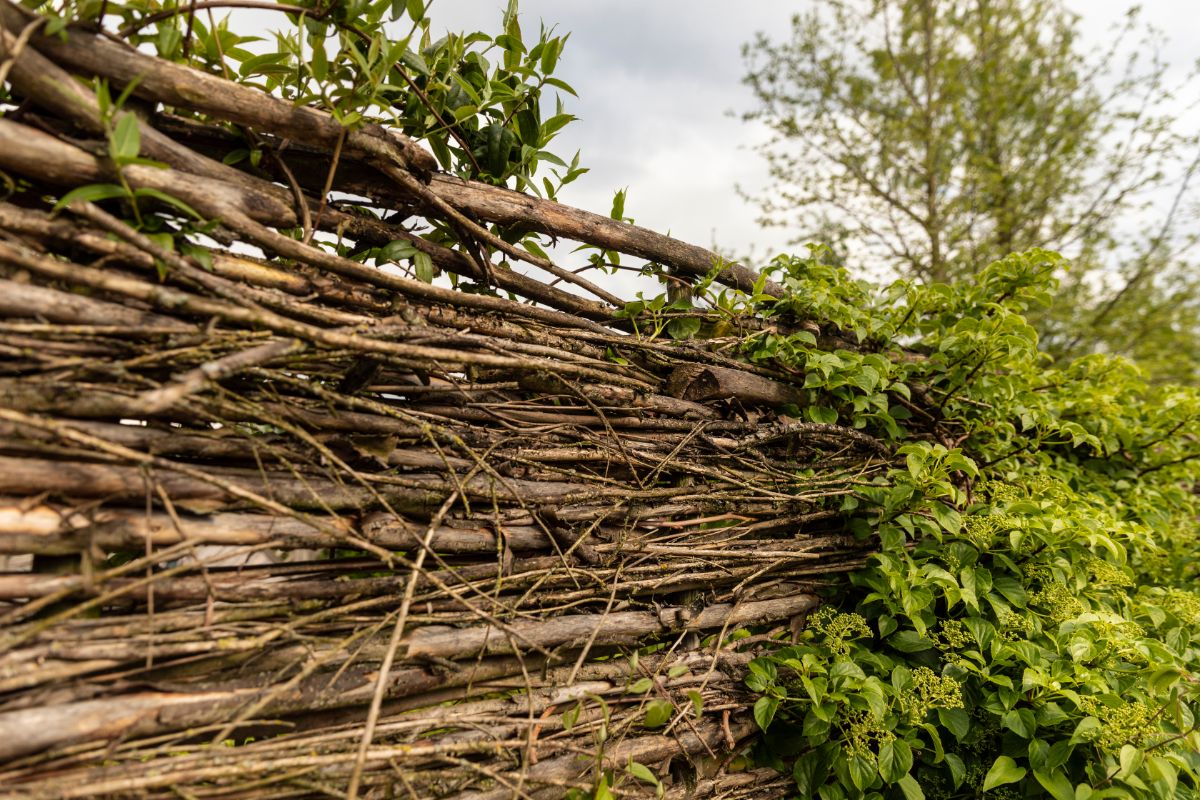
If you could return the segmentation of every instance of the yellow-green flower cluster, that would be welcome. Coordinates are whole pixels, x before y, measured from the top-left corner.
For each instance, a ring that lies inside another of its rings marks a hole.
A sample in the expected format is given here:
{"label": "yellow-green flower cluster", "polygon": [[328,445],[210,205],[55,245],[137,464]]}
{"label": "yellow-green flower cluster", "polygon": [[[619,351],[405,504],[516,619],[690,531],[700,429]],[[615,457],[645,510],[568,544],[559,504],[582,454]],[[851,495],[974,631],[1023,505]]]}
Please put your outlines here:
{"label": "yellow-green flower cluster", "polygon": [[1021,568],[1022,574],[1026,580],[1031,583],[1040,582],[1055,582],[1053,573],[1049,566],[1042,563],[1033,562],[1025,564]]}
{"label": "yellow-green flower cluster", "polygon": [[1002,609],[997,609],[996,613],[1001,637],[1008,641],[1014,641],[1026,637],[1032,628],[1031,621],[1026,616],[1010,610]]}
{"label": "yellow-green flower cluster", "polygon": [[980,490],[995,504],[1000,504],[1014,502],[1021,499],[1021,492],[1019,488],[1013,484],[1007,482],[995,480],[990,480],[980,483]]}
{"label": "yellow-green flower cluster", "polygon": [[1098,558],[1091,558],[1087,563],[1087,568],[1093,582],[1099,584],[1103,584],[1116,587],[1127,587],[1132,586],[1133,582],[1124,569],[1105,560]]}
{"label": "yellow-green flower cluster", "polygon": [[871,636],[871,631],[863,617],[855,613],[841,613],[827,606],[821,608],[809,617],[807,627],[813,633],[824,637],[824,644],[833,652],[839,655],[849,655],[849,640]]}
{"label": "yellow-green flower cluster", "polygon": [[918,723],[922,721],[930,710],[938,708],[963,708],[961,684],[953,678],[939,676],[927,667],[919,667],[912,671],[912,689],[901,696],[901,702],[911,721]]}
{"label": "yellow-green flower cluster", "polygon": [[1048,500],[1060,504],[1069,502],[1075,494],[1062,480],[1043,475],[1036,475],[1026,480],[1029,496]]}
{"label": "yellow-green flower cluster", "polygon": [[843,745],[849,755],[862,755],[874,761],[880,745],[895,738],[894,733],[881,727],[878,719],[866,711],[854,711],[847,714],[843,723]]}
{"label": "yellow-green flower cluster", "polygon": [[961,650],[975,645],[975,639],[962,621],[957,619],[944,621],[940,630],[932,633],[930,637],[938,649],[944,652]]}
{"label": "yellow-green flower cluster", "polygon": [[1168,589],[1162,603],[1162,607],[1174,615],[1181,621],[1191,625],[1200,625],[1200,596],[1180,589]]}
{"label": "yellow-green flower cluster", "polygon": [[996,534],[1001,528],[1002,519],[1008,515],[972,515],[964,518],[961,535],[969,542],[981,551],[988,550]]}
{"label": "yellow-green flower cluster", "polygon": [[1090,715],[1096,717],[1101,723],[1098,729],[1094,729],[1089,737],[1100,749],[1112,752],[1117,751],[1126,744],[1139,746],[1161,731],[1155,710],[1144,703],[1126,703],[1115,707],[1103,704],[1091,696],[1079,697],[1079,707]]}
{"label": "yellow-green flower cluster", "polygon": [[1062,583],[1054,582],[1048,582],[1030,596],[1030,603],[1044,608],[1050,621],[1056,624],[1074,618],[1085,610],[1083,603]]}

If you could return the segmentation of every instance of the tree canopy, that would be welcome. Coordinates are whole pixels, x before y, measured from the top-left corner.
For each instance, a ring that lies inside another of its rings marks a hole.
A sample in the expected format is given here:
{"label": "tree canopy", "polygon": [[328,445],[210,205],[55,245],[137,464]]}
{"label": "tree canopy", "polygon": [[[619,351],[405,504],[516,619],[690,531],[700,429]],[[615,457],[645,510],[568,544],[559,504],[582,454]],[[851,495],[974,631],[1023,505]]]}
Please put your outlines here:
{"label": "tree canopy", "polygon": [[[1159,376],[1192,379],[1196,361],[1196,282],[1188,266],[1194,261],[1196,136],[1173,127],[1171,111],[1194,100],[1195,87],[1186,85],[1177,99],[1166,82],[1166,65],[1157,58],[1159,40],[1131,17],[1102,52],[1083,52],[1077,21],[1058,0],[829,0],[795,16],[790,38],[778,42],[764,34],[744,48],[750,85],[759,104],[746,118],[764,122],[775,135],[762,149],[776,183],[756,199],[767,223],[794,227],[797,243],[823,240],[854,267],[889,268],[929,283],[962,278],[989,261],[1036,246],[1054,250],[1071,258],[1054,308],[1034,314],[1048,352],[1063,358],[1099,349],[1134,356]],[[1165,348],[1185,352],[1184,358],[1161,358]]]}

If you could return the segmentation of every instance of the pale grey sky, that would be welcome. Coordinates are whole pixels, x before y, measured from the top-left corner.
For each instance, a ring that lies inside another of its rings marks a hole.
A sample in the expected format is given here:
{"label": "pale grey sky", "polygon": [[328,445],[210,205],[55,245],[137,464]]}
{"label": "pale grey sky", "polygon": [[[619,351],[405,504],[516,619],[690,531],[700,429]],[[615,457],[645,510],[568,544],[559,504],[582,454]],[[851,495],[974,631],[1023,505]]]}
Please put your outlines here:
{"label": "pale grey sky", "polygon": [[[567,97],[567,110],[581,118],[566,128],[550,149],[569,155],[579,148],[583,164],[592,170],[560,193],[560,201],[602,213],[609,211],[613,191],[628,187],[626,212],[640,224],[704,246],[716,243],[723,249],[744,254],[753,243],[755,252],[777,251],[787,240],[786,234],[758,229],[753,209],[738,196],[734,185],[761,186],[767,177],[761,159],[749,149],[763,133],[726,113],[748,109],[750,95],[743,85],[740,46],[759,30],[784,31],[799,3],[773,0],[735,4],[696,0],[624,0],[586,1],[522,0],[521,21],[533,33],[539,20],[571,34],[556,73],[578,90],[579,99]],[[435,28],[495,30],[505,4],[502,0],[434,0],[431,11]]]}
{"label": "pale grey sky", "polygon": [[[704,246],[714,243],[734,254],[754,253],[758,261],[786,249],[787,232],[757,227],[753,208],[735,193],[735,183],[752,190],[765,184],[764,163],[752,149],[765,132],[728,115],[752,107],[750,91],[740,83],[744,71],[739,48],[759,30],[781,39],[787,34],[791,15],[814,0],[751,0],[737,4],[711,0],[521,0],[521,17],[528,34],[535,32],[539,20],[572,34],[556,73],[575,87],[580,98],[568,98],[567,110],[581,118],[564,131],[551,149],[568,155],[581,148],[583,164],[592,169],[560,195],[561,201],[606,214],[614,190],[629,187],[626,210],[638,223]],[[1165,54],[1179,72],[1186,71],[1200,54],[1200,3],[1195,0],[1143,0],[1143,19],[1165,30],[1172,39]],[[431,11],[435,30],[496,30],[506,2],[502,0],[433,0]],[[1085,46],[1102,48],[1113,24],[1120,20],[1129,4],[1120,0],[1067,0],[1067,5],[1081,15]]]}

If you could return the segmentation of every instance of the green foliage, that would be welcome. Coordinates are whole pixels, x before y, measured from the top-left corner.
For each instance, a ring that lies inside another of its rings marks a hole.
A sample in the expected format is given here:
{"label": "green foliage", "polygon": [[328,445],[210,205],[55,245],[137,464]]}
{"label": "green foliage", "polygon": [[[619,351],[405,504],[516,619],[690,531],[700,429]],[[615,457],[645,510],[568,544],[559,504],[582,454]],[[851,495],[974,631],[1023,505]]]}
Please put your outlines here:
{"label": "green foliage", "polygon": [[1069,254],[1073,268],[1060,271],[1060,301],[1030,317],[1043,335],[1043,348],[1062,360],[1097,350],[1135,356],[1164,378],[1195,379],[1199,289],[1187,262],[1194,259],[1196,233],[1186,220],[1197,139],[1173,130],[1173,88],[1166,85],[1167,65],[1157,57],[1163,41],[1152,32],[1142,32],[1133,14],[1104,51],[1085,55],[1078,41],[1077,19],[1057,0],[946,0],[824,0],[793,19],[791,37],[780,42],[762,35],[743,49],[758,108],[746,117],[765,123],[775,136],[762,149],[775,184],[756,200],[764,223],[793,228],[797,242],[826,241],[854,268],[888,268],[930,284],[958,279],[1011,252],[1041,247]]}
{"label": "green foliage", "polygon": [[[576,156],[568,162],[546,148],[574,117],[563,109],[562,95],[575,93],[571,86],[553,75],[569,38],[543,27],[535,38],[522,31],[516,1],[509,3],[501,21],[502,33],[494,36],[479,32],[432,38],[433,21],[423,0],[356,0],[334,3],[307,0],[279,7],[279,27],[267,37],[236,32],[229,16],[188,15],[186,4],[173,10],[151,0],[67,3],[60,19],[119,18],[121,30],[131,44],[151,47],[164,59],[183,61],[294,101],[327,110],[349,128],[376,121],[426,143],[447,172],[551,197],[585,171]],[[230,155],[231,162],[250,158],[256,166],[262,152],[251,138],[244,149]]]}
{"label": "green foliage", "polygon": [[[435,41],[429,4],[420,0],[356,0],[334,3],[308,0],[255,11],[275,18],[275,29],[248,30],[237,22],[242,10],[190,12],[186,4],[165,7],[155,0],[70,0],[51,9],[45,2],[26,1],[47,17],[46,32],[66,37],[68,23],[96,24],[101,18],[132,45],[310,107],[326,110],[349,130],[374,122],[420,141],[449,173],[554,199],[561,188],[586,172],[577,153],[568,160],[552,151],[553,140],[576,118],[564,110],[564,96],[576,94],[571,86],[554,75],[569,37],[542,26],[535,38],[522,29],[517,1],[510,0],[500,20],[500,34],[449,33]],[[138,156],[142,145],[135,111],[124,108],[136,88],[136,81],[113,99],[106,83],[98,81],[93,85],[117,181],[80,187],[58,200],[59,209],[77,200],[123,200],[130,223],[168,248],[197,255],[203,251],[189,234],[206,231],[194,211],[179,200],[155,189],[130,187],[121,172],[128,165],[161,166]],[[430,257],[412,242],[398,241],[386,246],[341,254],[378,263],[406,261],[414,278],[431,283],[436,271]],[[222,160],[256,172],[281,163],[280,152],[249,128],[230,126],[244,142],[231,145]],[[549,238],[519,228],[493,227],[496,235],[544,258]],[[412,231],[438,245],[456,246],[459,234],[435,224]],[[327,248],[336,246],[309,232],[310,243]],[[186,109],[161,109],[182,116],[200,116]],[[375,210],[359,207],[355,213],[376,214]]]}
{"label": "green foliage", "polygon": [[774,267],[793,295],[756,308],[770,318],[832,319],[864,345],[855,351],[818,348],[810,331],[747,337],[747,356],[804,373],[811,418],[836,419],[893,442],[902,460],[863,484],[842,506],[851,530],[877,543],[878,551],[809,619],[800,639],[753,661],[745,684],[760,695],[753,714],[766,733],[761,758],[792,773],[803,798],[965,797],[1146,798],[1200,797],[1200,539],[1196,496],[1200,395],[1195,389],[1149,386],[1135,366],[1119,358],[1089,356],[1060,369],[1050,365],[1023,313],[1049,297],[1059,257],[1039,250],[992,263],[976,280],[953,288],[900,282],[877,294],[826,264],[817,248],[809,258],[780,258]]}

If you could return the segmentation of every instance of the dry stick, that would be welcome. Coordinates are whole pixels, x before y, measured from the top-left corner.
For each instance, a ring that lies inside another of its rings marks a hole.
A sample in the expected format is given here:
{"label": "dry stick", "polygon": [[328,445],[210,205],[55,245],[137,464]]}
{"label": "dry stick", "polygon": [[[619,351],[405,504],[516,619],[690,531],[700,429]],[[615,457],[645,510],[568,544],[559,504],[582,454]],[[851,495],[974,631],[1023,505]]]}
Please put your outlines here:
{"label": "dry stick", "polygon": [[[435,368],[476,365],[527,370],[551,367],[561,372],[648,388],[642,381],[593,368],[566,363],[553,364],[524,357],[508,357],[376,340],[314,326],[287,318],[273,312],[240,307],[100,270],[23,252],[0,241],[0,259],[44,274],[147,301],[165,310],[181,310],[202,316],[212,316],[254,327],[265,327],[280,333],[327,346],[376,353],[424,362]],[[300,258],[311,263],[345,260],[304,246],[297,242],[262,228],[245,217],[240,220],[255,232],[255,238],[268,241],[283,240],[294,254],[299,248]]]}
{"label": "dry stick", "polygon": [[366,639],[378,630],[378,626],[369,626],[353,632],[337,642],[337,646],[316,657],[311,657],[301,669],[287,681],[272,687],[242,709],[213,736],[212,744],[219,744],[229,737],[235,730],[272,702],[277,696],[293,689],[309,676],[326,663],[339,655],[341,649],[351,646],[358,638]]}
{"label": "dry stick", "polygon": [[142,465],[170,470],[211,485],[278,515],[290,517],[309,525],[322,533],[348,543],[354,547],[372,553],[386,563],[390,563],[395,558],[392,553],[371,543],[294,509],[264,497],[237,484],[188,465],[153,456],[107,441],[61,423],[0,407],[0,419],[48,431],[60,438]]}
{"label": "dry stick", "polygon": [[[607,315],[602,307],[581,307],[589,302],[564,293],[551,296],[536,288],[544,285],[515,273],[503,273],[505,289],[526,294],[553,307],[545,308],[497,297],[466,293],[398,276],[347,259],[316,265],[323,270],[330,270],[407,296],[455,307],[510,314],[555,326],[607,334],[611,331],[593,320]],[[0,165],[41,181],[72,187],[82,182],[112,180],[112,173],[100,160],[82,150],[35,129],[0,117]],[[179,198],[209,218],[219,218],[233,207],[280,226],[282,214],[291,215],[289,206],[276,203],[256,188],[251,192],[219,180],[197,181],[195,174],[132,165],[123,169],[123,176],[132,186],[153,188]],[[460,255],[396,229],[394,238],[406,238],[437,259],[460,258],[464,264],[472,263]],[[558,305],[584,316],[555,310]],[[0,213],[12,216],[4,204],[0,204]],[[258,181],[269,188],[273,185]]]}
{"label": "dry stick", "polygon": [[[108,136],[110,126],[126,119],[134,120],[140,132],[140,152],[174,167],[221,182],[253,196],[255,205],[270,214],[292,215],[291,208],[283,197],[285,190],[271,185],[263,192],[262,184],[239,170],[199,154],[176,142],[151,127],[130,111],[116,112],[111,120],[106,120],[96,95],[60,66],[37,51],[28,49],[12,62],[11,83],[30,101],[103,138]],[[0,0],[0,52],[12,51],[11,34],[4,30],[4,19],[11,9],[6,0]],[[109,161],[102,170],[110,176],[122,177],[130,167],[118,168]],[[55,174],[52,169],[47,176]]]}
{"label": "dry stick", "polygon": [[510,190],[439,174],[435,175],[428,188],[449,204],[490,222],[504,224],[519,222],[538,231],[590,244],[672,266],[693,277],[705,277],[718,267],[716,281],[748,293],[753,291],[757,282],[762,281],[761,292],[778,298],[787,292],[777,282],[762,279],[757,272],[739,264],[726,263],[715,253],[656,232],[597,214]]}
{"label": "dry stick", "polygon": [[[345,753],[311,754],[306,753],[271,759],[249,759],[237,753],[212,757],[206,766],[194,768],[165,766],[160,772],[141,768],[135,772],[127,772],[128,777],[107,777],[85,785],[62,781],[50,784],[49,789],[55,791],[54,798],[92,798],[100,796],[124,796],[144,789],[168,787],[182,779],[201,782],[244,774],[261,774],[276,770],[298,767],[315,767],[324,769],[328,774],[347,762]],[[368,752],[368,760],[385,761],[390,758],[436,758],[445,753],[492,752],[498,747],[516,748],[522,744],[522,740],[507,740],[498,742],[471,742],[436,744],[380,746]]]}
{"label": "dry stick", "polygon": [[148,25],[185,13],[216,8],[255,9],[279,11],[296,14],[307,14],[315,19],[322,19],[325,15],[314,9],[274,2],[270,0],[193,0],[188,7],[175,7],[143,16],[117,30],[117,36],[124,38],[138,32]]}
{"label": "dry stick", "polygon": [[623,442],[622,437],[618,435],[609,421],[608,417],[584,391],[576,383],[564,379],[563,383],[592,410],[601,421],[610,437],[615,443],[624,458],[632,476],[640,488],[646,488],[646,481],[638,473],[634,465],[633,459]]}
{"label": "dry stick", "polygon": [[614,573],[612,589],[605,608],[596,623],[595,627],[583,646],[567,679],[566,685],[573,685],[576,677],[583,665],[608,615],[611,611],[615,601],[623,565],[618,565]]}
{"label": "dry stick", "polygon": [[346,794],[348,800],[357,800],[361,777],[384,697],[392,664],[396,654],[416,588],[417,578],[420,573],[434,533],[459,496],[457,491],[452,493],[437,511],[426,531],[421,550],[415,557],[386,653],[379,671],[379,676],[371,702],[361,741],[358,749]]}
{"label": "dry stick", "polygon": [[[462,254],[422,238],[399,227],[325,208],[313,226],[319,228],[325,218],[340,229],[348,229],[356,239],[370,243],[403,239],[430,256],[436,265],[450,272],[471,277],[479,277],[478,268]],[[573,294],[557,290],[524,275],[510,270],[492,271],[492,277],[498,286],[551,308],[583,317],[575,322],[576,327],[591,320],[611,320],[613,309],[607,305]],[[112,249],[112,243],[74,230],[54,229],[54,223],[48,222],[33,223],[39,236],[50,236],[61,241],[76,241],[93,251],[103,248]],[[31,229],[31,218],[50,219],[42,212],[16,208],[0,203],[0,215],[7,227],[16,224],[23,230]],[[282,288],[294,294],[309,294],[313,289],[309,279],[263,267],[260,271],[270,271],[278,284],[280,280],[287,282]],[[255,177],[252,181],[257,194],[242,197],[241,204],[248,212],[252,209],[259,218],[265,219],[264,208],[250,203],[261,195],[271,195],[281,187]],[[25,173],[42,173],[43,178],[54,173],[33,162],[25,161]],[[290,227],[295,221],[290,217],[270,219],[271,224],[277,227]],[[78,180],[103,179],[97,167],[92,175],[79,174]],[[222,176],[208,176],[207,187],[215,189]],[[213,270],[221,274],[223,265],[218,260]],[[570,316],[557,321],[559,325],[570,324]],[[501,298],[484,298],[501,303]],[[243,281],[255,277],[242,275]],[[597,331],[604,330],[603,326],[596,326]],[[470,305],[470,295],[464,295]]]}
{"label": "dry stick", "polygon": [[174,383],[141,395],[135,401],[144,405],[148,414],[157,414],[170,408],[186,397],[204,389],[209,382],[216,382],[249,368],[263,365],[273,360],[304,351],[306,346],[299,341],[285,339],[272,341],[206,363],[178,377]]}
{"label": "dry stick", "polygon": [[[335,145],[331,162],[321,194],[317,213],[312,225],[312,230],[318,229],[327,205],[328,198],[330,194],[346,136],[344,129]],[[311,230],[302,241],[306,244],[310,244],[312,235]]]}
{"label": "dry stick", "polygon": [[[497,277],[504,287],[551,307],[544,308],[497,297],[464,293],[385,272],[344,258],[331,268],[336,272],[416,299],[429,300],[446,306],[512,314],[554,326],[607,334],[612,332],[593,320],[609,318],[605,306],[565,293],[547,293],[545,285],[514,272],[504,271]],[[121,174],[133,187],[149,187],[185,201],[208,218],[220,218],[231,206],[277,227],[295,224],[288,204],[267,197],[261,188],[280,188],[257,179],[252,192],[218,179],[197,181],[194,174],[132,165]],[[37,180],[63,186],[75,186],[83,182],[113,180],[113,173],[98,158],[33,128],[0,117],[0,165]],[[456,269],[456,263],[473,264],[467,257],[398,229],[389,229],[389,239],[403,239],[411,242],[448,270],[470,275],[475,272]],[[0,203],[0,213],[11,219],[14,213]],[[87,243],[95,252],[98,242]],[[353,220],[344,216],[342,222]]]}
{"label": "dry stick", "polygon": [[[313,19],[324,20],[328,18],[328,11],[279,3],[266,2],[259,0],[193,0],[190,10],[203,9],[208,10],[211,23],[211,8],[240,8],[270,10],[308,16]],[[477,162],[469,144],[455,126],[448,124],[442,117],[427,95],[397,63],[394,68],[430,113],[434,115],[441,127],[447,130],[460,145],[477,172],[483,171]],[[183,9],[175,8],[151,14],[125,26],[118,33],[123,39],[131,33],[135,33],[150,24],[182,13]],[[366,42],[370,42],[370,37],[354,26],[335,21],[336,26],[350,31]]]}
{"label": "dry stick", "polygon": [[33,33],[46,22],[47,18],[39,16],[24,26],[12,45],[8,45],[7,41],[3,42],[8,51],[7,56],[0,66],[0,86],[7,82],[9,71],[25,49]]}
{"label": "dry stick", "polygon": [[269,148],[268,152],[287,180],[301,223],[303,233],[301,241],[305,244],[310,244],[314,231],[314,224],[307,200],[293,172],[283,159],[282,153],[273,148]]}
{"label": "dry stick", "polygon": [[70,205],[71,210],[127,242],[134,247],[167,265],[192,282],[226,300],[256,312],[270,313],[245,297],[245,291],[230,281],[202,270],[195,260],[181,255],[160,245],[145,235],[131,227],[128,223],[109,214],[91,202],[85,201],[75,201]]}
{"label": "dry stick", "polygon": [[[147,562],[145,575],[146,585],[146,601],[147,635],[145,668],[148,672],[153,665],[154,631],[154,614],[155,610],[153,570],[150,558],[154,552],[151,537],[147,535],[144,540],[144,556]],[[144,465],[141,470],[146,487],[144,509],[145,518],[149,518],[152,511],[152,495],[149,489],[152,481],[152,477],[149,470]],[[154,481],[154,486],[161,491],[161,485]]]}
{"label": "dry stick", "polygon": [[[365,488],[393,519],[400,520],[400,516],[383,496],[375,490],[374,486],[327,447],[305,431],[282,420],[268,416],[267,421],[282,428],[311,446],[326,459],[346,472]],[[422,560],[426,554],[432,555],[441,567],[457,578],[457,574],[453,567],[446,563],[430,546],[430,534],[441,525],[442,518],[435,516],[425,540],[420,543]],[[454,598],[472,614],[485,621],[503,628],[502,623],[486,612],[476,608],[464,597],[455,593]],[[447,462],[447,470],[457,488],[451,494],[466,501],[467,488]],[[476,590],[472,583],[464,581],[470,590],[487,600],[491,599],[497,608],[516,613],[515,609],[509,608],[499,599],[489,598]],[[431,434],[427,434],[430,438],[431,444],[441,452]],[[474,474],[473,470],[464,480],[470,481]],[[476,456],[480,465],[487,463]],[[520,493],[513,489],[513,495],[519,497]],[[419,565],[413,569],[420,570]]]}
{"label": "dry stick", "polygon": [[[76,587],[72,586],[65,589],[45,595],[14,609],[0,618],[0,625],[9,626],[14,625],[22,619],[71,596],[76,591]],[[139,558],[111,570],[93,579],[96,585],[144,567],[147,563],[144,558]],[[158,560],[169,559],[175,556],[189,551],[192,545],[187,542],[181,542],[155,554],[154,558]]]}
{"label": "dry stick", "polygon": [[[184,542],[188,541],[184,525],[179,517],[174,504],[160,481],[155,481],[155,490],[176,532]],[[211,623],[211,617],[215,592],[207,566],[203,560],[197,556],[193,546],[192,555],[200,566],[201,577],[207,589],[206,616],[206,626]],[[152,527],[148,523],[144,533],[145,540],[150,544]]]}
{"label": "dry stick", "polygon": [[[167,569],[161,572],[131,581],[112,590],[98,595],[54,615],[30,624],[23,629],[9,634],[0,639],[0,652],[11,649],[37,635],[53,625],[79,615],[90,609],[95,608],[142,587],[152,585],[154,581],[169,578],[191,569],[191,565],[181,564]],[[152,557],[159,560],[168,558],[176,552],[185,552],[191,548],[190,543],[185,543],[156,554]],[[140,567],[148,565],[150,561],[144,557],[125,566],[136,564]],[[25,611],[31,603],[18,610]]]}
{"label": "dry stick", "polygon": [[419,200],[435,209],[479,239],[511,257],[538,267],[589,292],[594,296],[619,308],[624,306],[623,300],[582,277],[559,267],[549,260],[535,255],[508,243],[468,217],[429,189],[429,187],[419,181],[407,170],[389,163],[378,164],[379,169],[391,178],[407,192]]}
{"label": "dry stick", "polygon": [[[141,53],[131,47],[74,27],[68,40],[42,36],[34,40],[34,46],[58,63],[108,78],[125,85],[137,82],[135,95],[174,106],[212,114],[224,120],[273,132],[287,138],[331,146],[343,128],[328,112],[294,105],[285,99],[184,66]],[[400,131],[386,131],[378,125],[366,125],[348,133],[348,143],[356,150],[402,164],[421,174],[427,174],[438,168],[436,159]],[[7,0],[0,0],[0,24],[12,30],[25,25],[35,14]]]}

